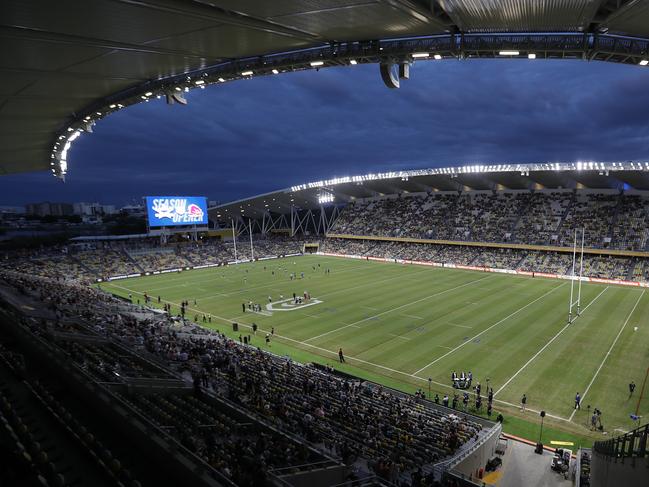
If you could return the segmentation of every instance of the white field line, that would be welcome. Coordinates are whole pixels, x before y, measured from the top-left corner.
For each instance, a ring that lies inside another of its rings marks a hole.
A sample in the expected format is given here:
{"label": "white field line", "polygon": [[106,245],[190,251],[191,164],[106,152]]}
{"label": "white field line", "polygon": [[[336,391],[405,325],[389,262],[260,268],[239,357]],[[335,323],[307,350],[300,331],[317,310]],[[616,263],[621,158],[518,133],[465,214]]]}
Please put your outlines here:
{"label": "white field line", "polygon": [[416,375],[433,365],[447,356],[453,353],[468,343],[472,342],[472,341],[520,312],[567,284],[566,281],[558,286],[554,287],[549,291],[538,297],[532,301],[498,321],[479,333],[459,345],[431,362],[414,373]]}
{"label": "white field line", "polygon": [[466,328],[470,329],[473,328],[472,326],[462,325],[457,324],[448,322],[448,325],[457,327]]}
{"label": "white field line", "polygon": [[[234,295],[248,292],[252,290],[272,286],[276,286],[278,282],[273,282],[255,286],[252,286],[242,290],[234,290],[229,293],[220,293],[220,294],[228,297]],[[192,284],[205,282],[206,283],[211,282],[217,279],[214,274],[210,274],[203,277],[192,277]],[[175,284],[167,286],[153,287],[149,290],[149,294],[153,293],[157,293],[158,290],[178,288],[177,287],[182,284]],[[352,266],[354,267],[345,268],[337,272],[337,275],[355,270],[359,268],[366,268],[366,266]],[[170,276],[164,280],[166,282],[183,281],[187,279],[186,275],[176,278]],[[238,282],[227,278],[224,278],[230,282]],[[205,297],[211,296],[218,293],[211,293]],[[206,269],[209,270],[215,270],[220,268]],[[111,283],[115,281],[110,281]]]}
{"label": "white field line", "polygon": [[424,320],[425,318],[419,316],[413,315],[403,314],[402,316],[406,317],[420,320]]}
{"label": "white field line", "polygon": [[388,334],[394,337],[406,340],[410,340],[412,339],[404,336],[403,336],[391,333]]}
{"label": "white field line", "polygon": [[[604,357],[590,382],[587,387],[581,399],[583,401],[586,397],[590,389],[597,377],[600,371],[604,365],[611,352],[629,321],[644,294],[645,294],[645,290],[643,290],[629,314],[626,319],[623,325],[615,338],[611,346]],[[577,410],[575,408],[569,418],[571,422]]]}
{"label": "white field line", "polygon": [[429,299],[476,283],[488,278],[492,276],[487,276],[479,279],[468,282],[433,294],[399,306],[382,312],[372,316],[364,318],[348,325],[334,329],[316,336],[308,339],[306,342],[312,341],[339,331],[352,326],[357,325],[366,321],[374,319],[384,315]]}
{"label": "white field line", "polygon": [[[418,380],[427,383],[428,379],[422,378],[410,373],[401,371],[382,365],[377,364],[355,357],[345,355],[346,360],[350,360],[388,371]],[[326,353],[338,358],[338,351],[333,351],[308,343],[275,333],[274,337],[315,349]],[[217,315],[211,314],[212,317],[220,320],[229,324],[236,322],[241,326],[252,329],[252,325],[238,321],[238,317],[243,317],[243,315],[230,319]],[[456,390],[453,386],[435,381],[430,381],[431,383],[444,388]],[[509,406],[516,407],[514,404],[494,398],[494,402],[498,402]],[[568,419],[546,413],[549,416],[561,420],[568,421]],[[270,333],[270,330],[266,330],[258,326],[258,330],[262,333]],[[162,300],[163,302],[177,306],[179,306],[178,303]],[[538,414],[540,412],[529,408],[525,408]],[[129,290],[137,294],[144,295],[141,292]],[[195,312],[200,311],[189,307],[188,309]],[[120,286],[115,286],[126,290],[130,289]]]}
{"label": "white field line", "polygon": [[[496,396],[510,383],[551,344],[574,322],[570,321],[532,357],[511,377],[493,394]],[[609,286],[607,286],[592,300],[588,304],[581,312],[582,313],[586,311],[590,305],[596,301],[605,291],[609,289]]]}

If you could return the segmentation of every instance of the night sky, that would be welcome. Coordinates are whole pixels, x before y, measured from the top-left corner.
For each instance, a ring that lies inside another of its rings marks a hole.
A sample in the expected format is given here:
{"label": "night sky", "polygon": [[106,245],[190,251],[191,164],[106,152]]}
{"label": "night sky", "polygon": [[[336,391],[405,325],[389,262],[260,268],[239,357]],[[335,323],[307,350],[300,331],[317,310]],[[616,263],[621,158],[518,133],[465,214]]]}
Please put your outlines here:
{"label": "night sky", "polygon": [[123,110],[97,123],[94,134],[83,134],[69,151],[67,183],[62,184],[48,172],[0,177],[0,205],[18,205],[38,201],[96,201],[121,205],[140,200],[144,194],[206,195],[211,200],[224,202],[318,179],[380,171],[481,163],[649,160],[649,68],[592,62],[527,60],[418,61],[411,69],[411,78],[397,91],[384,87],[376,65],[334,68],[258,78],[195,90],[188,94],[189,106],[168,106],[160,99]]}

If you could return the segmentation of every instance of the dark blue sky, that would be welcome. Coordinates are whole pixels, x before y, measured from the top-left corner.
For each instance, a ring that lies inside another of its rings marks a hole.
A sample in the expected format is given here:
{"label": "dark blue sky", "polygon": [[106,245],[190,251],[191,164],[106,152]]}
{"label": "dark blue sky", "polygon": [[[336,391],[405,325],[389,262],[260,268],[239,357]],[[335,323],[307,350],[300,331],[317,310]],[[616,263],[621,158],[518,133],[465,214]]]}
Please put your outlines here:
{"label": "dark blue sky", "polygon": [[94,134],[83,134],[70,151],[68,180],[64,185],[47,173],[0,177],[0,204],[21,204],[37,201],[94,201],[123,204],[147,194],[197,194],[222,202],[313,180],[375,171],[481,163],[593,160],[649,160],[649,68],[569,61],[515,60],[464,61],[419,62],[411,69],[411,79],[398,90],[389,90],[382,84],[376,65],[324,69],[235,82],[190,92],[188,106],[167,106],[162,99],[130,108],[97,123]]}

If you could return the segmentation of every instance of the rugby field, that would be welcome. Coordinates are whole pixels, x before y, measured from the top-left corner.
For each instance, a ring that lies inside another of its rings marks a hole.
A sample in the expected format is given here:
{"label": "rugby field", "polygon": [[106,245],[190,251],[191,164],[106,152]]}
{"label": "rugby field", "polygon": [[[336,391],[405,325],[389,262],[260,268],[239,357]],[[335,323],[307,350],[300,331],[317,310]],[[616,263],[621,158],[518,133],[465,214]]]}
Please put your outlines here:
{"label": "rugby field", "polygon": [[[171,302],[173,314],[179,313],[179,302],[189,300],[187,317],[236,338],[253,333],[250,326],[255,322],[259,328],[251,343],[266,349],[265,335],[275,328],[269,350],[302,361],[319,361],[411,393],[420,388],[428,394],[429,380],[432,393],[452,395],[450,372],[472,371],[475,383],[494,388],[495,410],[504,412],[506,430],[537,439],[538,412],[545,409],[547,430],[543,439],[576,439],[585,443],[634,428],[630,414],[649,415],[649,295],[640,289],[585,283],[582,288],[582,315],[569,326],[567,322],[570,281],[319,256],[303,256],[121,280],[101,284],[102,289],[143,302],[143,292],[151,296],[154,307]],[[607,436],[589,431],[588,405],[603,411],[602,420]],[[312,299],[300,305],[293,304],[293,292],[301,297],[306,290]],[[528,397],[528,410],[524,413],[517,408],[523,393]],[[574,397],[578,391],[583,398],[581,411],[574,411]],[[248,302],[261,304],[261,312],[248,311]],[[338,364],[338,348],[343,349],[347,364]],[[637,387],[630,397],[628,384],[633,380]],[[239,333],[232,332],[231,321],[239,323]],[[211,317],[211,323],[203,323],[203,314]]]}

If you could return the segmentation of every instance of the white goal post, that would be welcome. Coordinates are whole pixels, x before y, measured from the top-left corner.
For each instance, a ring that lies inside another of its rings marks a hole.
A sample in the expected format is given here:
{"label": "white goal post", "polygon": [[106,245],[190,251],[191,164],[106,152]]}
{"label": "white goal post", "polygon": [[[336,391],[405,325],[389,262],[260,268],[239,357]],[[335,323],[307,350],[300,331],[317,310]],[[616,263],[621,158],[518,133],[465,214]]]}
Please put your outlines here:
{"label": "white goal post", "polygon": [[[581,247],[580,252],[579,275],[574,274],[576,270],[577,246],[578,231],[575,227],[574,235],[573,250],[572,269],[570,277],[571,283],[570,297],[569,304],[568,323],[572,323],[581,313],[581,292],[582,284],[583,264],[584,248],[585,228],[581,228]],[[578,280],[578,287],[576,300],[574,298],[574,288],[575,280]],[[576,312],[573,319],[573,309],[576,309]]]}

